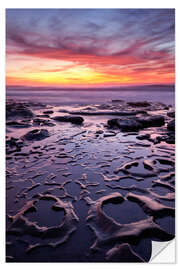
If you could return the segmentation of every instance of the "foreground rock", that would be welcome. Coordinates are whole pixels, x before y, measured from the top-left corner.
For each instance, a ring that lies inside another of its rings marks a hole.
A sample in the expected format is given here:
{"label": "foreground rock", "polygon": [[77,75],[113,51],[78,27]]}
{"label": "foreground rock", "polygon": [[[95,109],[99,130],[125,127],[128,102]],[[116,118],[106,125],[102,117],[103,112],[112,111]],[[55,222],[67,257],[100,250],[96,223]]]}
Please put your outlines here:
{"label": "foreground rock", "polygon": [[15,121],[10,121],[6,123],[6,125],[11,127],[18,128],[26,128],[32,126],[28,123],[21,122]]}
{"label": "foreground rock", "polygon": [[167,112],[167,116],[172,117],[170,118],[175,118],[175,111],[169,111],[171,112]]}
{"label": "foreground rock", "polygon": [[106,254],[106,260],[114,262],[145,262],[139,255],[132,250],[131,246],[127,243],[124,243],[120,245],[117,245],[113,248],[109,250]]}
{"label": "foreground rock", "polygon": [[6,154],[10,154],[16,152],[21,152],[21,148],[24,146],[24,142],[20,140],[18,139],[20,138],[16,138],[12,137],[10,139],[6,140]]}
{"label": "foreground rock", "polygon": [[[61,106],[51,107],[29,107],[34,114],[33,118],[13,118],[8,120],[6,139],[7,179],[7,193],[8,197],[7,220],[7,249],[8,261],[12,255],[15,262],[24,261],[41,261],[70,262],[74,261],[83,262],[87,261],[96,262],[134,262],[149,261],[151,254],[151,240],[167,241],[174,238],[174,216],[175,182],[174,164],[175,160],[174,145],[168,145],[162,141],[173,140],[175,132],[167,129],[167,123],[174,119],[167,116],[167,111],[156,109],[154,104],[146,108],[127,108],[126,103],[116,102],[116,104],[107,106],[103,104],[100,109],[111,110],[128,111],[147,110],[147,115],[117,116],[82,116],[84,120],[82,125],[54,121],[54,116],[80,116],[58,111]],[[138,119],[147,118],[153,115],[164,115],[166,124],[162,127],[144,128]],[[133,125],[141,125],[140,131],[121,132],[121,128],[113,129],[108,128],[107,121],[112,117],[122,121],[129,129]],[[86,106],[75,104],[74,106],[64,105],[61,109],[80,110]],[[17,123],[30,124],[30,128],[19,129],[12,126]],[[39,134],[43,135],[42,129],[46,129],[50,136],[43,140],[38,138]],[[76,240],[81,237],[83,232],[85,241],[82,238],[82,244],[77,247]],[[52,108],[55,113],[48,116],[42,112]],[[91,106],[96,109],[96,105],[89,105],[85,108],[90,111]],[[28,133],[30,140],[23,138]],[[82,231],[81,227],[86,229]],[[53,123],[54,127],[50,127]],[[72,252],[75,248],[76,252]]]}
{"label": "foreground rock", "polygon": [[126,196],[127,199],[137,203],[140,205],[145,213],[156,218],[159,217],[167,216],[169,215],[174,216],[175,212],[175,209],[171,207],[165,206],[164,205],[160,203],[155,200],[143,195],[139,195],[132,193],[128,193]]}
{"label": "foreground rock", "polygon": [[121,129],[123,131],[137,131],[144,128],[149,127],[157,127],[161,126],[165,124],[165,120],[164,117],[160,115],[161,116],[157,116],[139,117],[138,119],[138,117],[126,119],[121,119],[115,118],[117,119],[111,119],[107,122],[110,127],[117,127]]}
{"label": "foreground rock", "polygon": [[171,131],[175,131],[175,120],[170,121],[167,125],[167,129]]}
{"label": "foreground rock", "polygon": [[24,139],[32,141],[36,140],[39,141],[37,140],[42,140],[50,136],[48,130],[44,129],[35,129],[33,130],[32,130],[26,133],[23,137]]}
{"label": "foreground rock", "polygon": [[54,122],[53,124],[48,118],[48,120],[39,118],[37,118],[33,119],[33,121],[34,125],[41,126],[55,126]]}
{"label": "foreground rock", "polygon": [[108,115],[125,116],[131,116],[139,114],[146,114],[146,112],[142,110],[139,110],[135,111],[137,110],[127,111],[120,111],[116,110],[112,111],[114,110],[109,111],[105,110],[103,111],[97,110],[99,111],[87,111],[83,110],[85,111],[75,111],[71,112],[67,111],[68,113],[76,115],[80,115],[93,116]]}
{"label": "foreground rock", "polygon": [[[113,219],[107,216],[104,212],[102,208],[104,204],[109,203],[123,203],[125,199],[123,197],[120,193],[116,192],[100,198],[96,201],[91,200],[91,198],[87,197],[85,199],[90,206],[87,219],[88,224],[94,233],[96,238],[94,243],[91,247],[91,250],[97,250],[98,248],[106,243],[110,243],[114,242],[119,243],[120,241],[127,242],[136,243],[145,237],[153,238],[155,237],[162,241],[167,241],[173,239],[174,237],[173,235],[166,232],[158,225],[154,222],[152,216],[140,221],[126,224],[122,224],[118,223]],[[163,210],[163,206],[158,204],[158,207],[155,206],[152,210],[153,214]],[[170,207],[165,207],[165,211],[171,209]],[[148,211],[152,207],[148,205]],[[128,198],[129,200],[130,193]]]}
{"label": "foreground rock", "polygon": [[127,104],[132,107],[148,107],[152,105],[148,102],[146,101],[139,102],[141,101],[137,102],[128,102]]}
{"label": "foreground rock", "polygon": [[46,110],[48,111],[43,111],[43,114],[53,114],[55,112],[52,110]]}
{"label": "foreground rock", "polygon": [[142,129],[142,125],[137,121],[134,119],[121,120],[119,119],[110,119],[112,120],[108,120],[108,124],[110,127],[114,127],[115,126],[119,128],[123,131],[137,131],[141,129]]}
{"label": "foreground rock", "polygon": [[78,116],[57,116],[53,118],[55,121],[64,122],[70,122],[74,124],[82,124],[84,120],[82,117]]}
{"label": "foreground rock", "polygon": [[151,141],[155,144],[159,143],[163,141],[164,141],[169,144],[174,144],[175,142],[175,133],[173,131],[169,131],[166,135],[160,136],[158,136],[154,139],[149,139],[149,141]]}
{"label": "foreground rock", "polygon": [[12,102],[14,103],[7,103],[6,108],[6,116],[7,118],[12,117],[17,117],[15,116],[22,117],[27,117],[32,118],[33,116],[33,114],[31,110],[30,110],[26,104],[20,103],[16,103]]}
{"label": "foreground rock", "polygon": [[151,127],[159,127],[164,125],[165,124],[165,120],[164,116],[159,115],[156,115],[147,117],[139,118],[136,120],[144,127],[142,128]]}
{"label": "foreground rock", "polygon": [[[8,231],[9,234],[21,235],[26,234],[40,237],[43,239],[52,237],[55,241],[49,243],[48,246],[55,247],[65,242],[76,229],[76,225],[79,220],[74,211],[73,206],[71,202],[65,202],[61,201],[58,197],[51,195],[47,195],[37,194],[35,199],[29,201],[13,216],[8,216],[11,221],[11,225]],[[57,226],[49,227],[40,227],[36,222],[32,222],[28,220],[28,219],[25,215],[28,211],[32,211],[37,212],[36,203],[40,200],[50,200],[54,202],[52,209],[56,211],[64,211],[64,218],[62,223]],[[41,246],[38,242],[37,245],[30,245],[26,252],[29,252],[36,247]]]}
{"label": "foreground rock", "polygon": [[138,135],[136,138],[139,140],[146,140],[150,139],[150,134],[144,134],[142,135]]}

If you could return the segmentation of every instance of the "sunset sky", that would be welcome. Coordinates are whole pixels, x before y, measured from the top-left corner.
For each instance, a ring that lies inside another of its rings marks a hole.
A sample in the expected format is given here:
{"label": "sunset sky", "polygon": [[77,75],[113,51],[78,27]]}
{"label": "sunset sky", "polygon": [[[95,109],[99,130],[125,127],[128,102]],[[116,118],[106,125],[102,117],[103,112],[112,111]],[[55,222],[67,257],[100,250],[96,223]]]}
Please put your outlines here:
{"label": "sunset sky", "polygon": [[175,27],[174,9],[61,9],[6,9],[6,47],[7,51],[6,56],[6,65],[7,85],[67,87],[102,87],[138,84],[165,84],[174,83],[174,61],[175,39],[174,35]]}

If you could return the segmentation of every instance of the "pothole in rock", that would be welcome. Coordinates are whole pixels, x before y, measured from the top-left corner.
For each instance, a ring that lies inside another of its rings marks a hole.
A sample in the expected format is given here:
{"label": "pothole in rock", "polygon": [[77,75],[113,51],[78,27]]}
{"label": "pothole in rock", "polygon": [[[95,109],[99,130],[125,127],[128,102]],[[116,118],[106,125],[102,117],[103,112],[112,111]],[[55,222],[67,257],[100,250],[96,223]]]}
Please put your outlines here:
{"label": "pothole in rock", "polygon": [[152,172],[152,171],[145,169],[142,163],[143,162],[139,162],[139,164],[136,168],[136,166],[134,166],[128,170],[130,173],[138,173],[147,174],[151,172]]}
{"label": "pothole in rock", "polygon": [[60,197],[63,197],[64,195],[65,194],[63,189],[56,188],[58,189],[49,189],[50,194]]}
{"label": "pothole in rock", "polygon": [[152,190],[154,190],[152,191],[158,194],[159,195],[165,195],[169,192],[171,192],[171,190],[169,190],[169,189],[165,187],[155,186],[155,188],[154,186]]}
{"label": "pothole in rock", "polygon": [[70,182],[72,183],[68,183],[66,186],[66,189],[69,194],[73,196],[79,196],[79,194],[81,190],[79,186],[79,185],[74,182]]}
{"label": "pothole in rock", "polygon": [[140,146],[135,146],[133,149],[133,147],[129,150],[135,150],[135,152],[130,155],[132,158],[136,158],[140,156],[145,157],[151,154],[151,147],[149,146],[145,148],[144,148]]}
{"label": "pothole in rock", "polygon": [[35,204],[36,209],[37,207],[37,211],[29,212],[25,214],[29,221],[37,222],[38,225],[42,227],[44,226],[49,227],[60,226],[58,225],[62,222],[64,215],[64,211],[63,209],[59,211],[55,211],[52,209],[52,205],[56,202],[52,201],[40,200],[36,203]]}
{"label": "pothole in rock", "polygon": [[122,203],[116,203],[118,204],[112,203],[104,204],[103,206],[103,210],[106,214],[107,215],[112,218],[117,222],[122,224],[126,224],[139,221],[147,218],[147,217],[140,207],[135,203],[129,201],[125,201]]}
{"label": "pothole in rock", "polygon": [[124,178],[126,179],[121,179],[119,182],[120,185],[124,187],[128,187],[132,185],[135,185],[136,184],[136,180],[134,179],[128,178]]}
{"label": "pothole in rock", "polygon": [[173,234],[175,234],[175,219],[173,217],[167,216],[165,217],[156,219],[155,222],[156,223],[161,226],[161,228],[165,230],[167,232]]}

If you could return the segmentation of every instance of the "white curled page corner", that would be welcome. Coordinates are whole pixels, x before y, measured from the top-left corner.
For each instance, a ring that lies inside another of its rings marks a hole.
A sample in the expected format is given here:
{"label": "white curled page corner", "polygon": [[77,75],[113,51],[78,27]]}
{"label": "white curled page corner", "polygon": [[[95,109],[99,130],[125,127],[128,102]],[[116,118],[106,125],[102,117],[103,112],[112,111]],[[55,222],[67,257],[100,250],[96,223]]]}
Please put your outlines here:
{"label": "white curled page corner", "polygon": [[175,263],[175,252],[175,239],[173,239],[173,240],[165,242],[162,242],[152,241],[152,253],[151,258],[149,262],[152,263]]}

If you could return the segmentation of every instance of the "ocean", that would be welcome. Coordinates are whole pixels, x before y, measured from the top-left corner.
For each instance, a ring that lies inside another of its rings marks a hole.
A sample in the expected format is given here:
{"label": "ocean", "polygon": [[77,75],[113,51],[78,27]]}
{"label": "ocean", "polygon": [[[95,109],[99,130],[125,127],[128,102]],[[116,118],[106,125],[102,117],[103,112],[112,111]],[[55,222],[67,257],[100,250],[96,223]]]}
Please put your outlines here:
{"label": "ocean", "polygon": [[137,86],[135,87],[123,87],[118,90],[110,89],[106,90],[100,89],[95,90],[90,89],[78,90],[72,90],[44,89],[43,88],[39,89],[25,88],[13,88],[7,88],[6,95],[7,98],[11,99],[27,101],[32,101],[41,102],[47,104],[57,105],[86,104],[93,104],[106,103],[113,100],[121,99],[127,101],[143,101],[145,100],[155,102],[161,102],[168,105],[171,104],[173,107],[175,104],[175,92],[173,86],[150,86]]}

